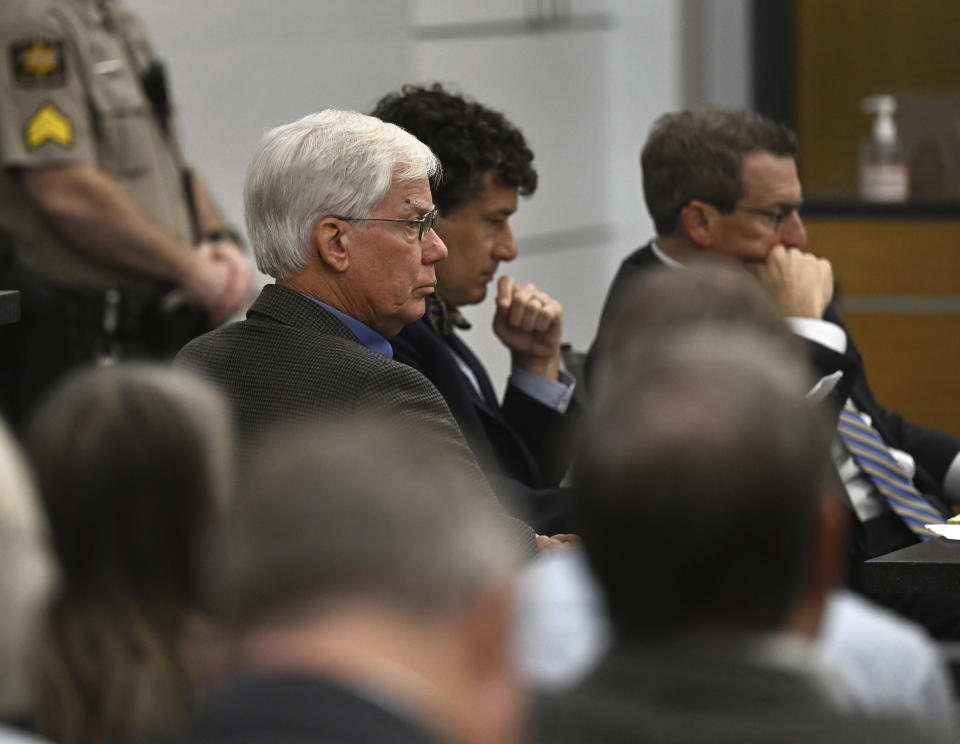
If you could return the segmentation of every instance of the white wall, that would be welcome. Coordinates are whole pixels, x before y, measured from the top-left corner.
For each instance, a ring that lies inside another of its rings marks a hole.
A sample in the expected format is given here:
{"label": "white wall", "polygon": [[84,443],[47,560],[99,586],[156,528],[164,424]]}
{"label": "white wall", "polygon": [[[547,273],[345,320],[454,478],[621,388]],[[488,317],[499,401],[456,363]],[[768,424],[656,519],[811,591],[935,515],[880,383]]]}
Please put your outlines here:
{"label": "white wall", "polygon": [[[653,231],[641,199],[637,153],[655,116],[685,104],[684,3],[671,0],[576,0],[568,3],[576,15],[597,21],[586,28],[539,34],[496,31],[501,21],[521,20],[539,3],[526,0],[307,0],[126,0],[146,21],[158,51],[168,62],[189,156],[204,173],[232,221],[242,224],[240,191],[243,171],[256,141],[266,128],[331,105],[366,110],[384,93],[406,82],[440,80],[507,114],[525,133],[535,153],[541,186],[513,218],[521,256],[506,268],[521,279],[533,281],[565,303],[565,338],[585,349],[591,341],[604,294],[620,260]],[[489,302],[468,311],[476,324],[468,339],[488,364],[496,384],[505,380],[509,359],[489,328],[493,308]],[[450,37],[450,26],[486,21],[486,35]]]}
{"label": "white wall", "polygon": [[158,54],[167,62],[174,98],[178,104],[187,155],[209,182],[219,202],[235,225],[242,226],[242,179],[249,157],[264,130],[327,107],[362,109],[377,91],[386,91],[403,83],[411,73],[412,50],[405,33],[411,12],[408,0],[152,0],[124,0],[145,21]]}
{"label": "white wall", "polygon": [[753,63],[752,54],[751,0],[683,0],[682,6],[684,98],[686,107],[703,106],[718,106],[748,108],[752,106],[751,76]]}

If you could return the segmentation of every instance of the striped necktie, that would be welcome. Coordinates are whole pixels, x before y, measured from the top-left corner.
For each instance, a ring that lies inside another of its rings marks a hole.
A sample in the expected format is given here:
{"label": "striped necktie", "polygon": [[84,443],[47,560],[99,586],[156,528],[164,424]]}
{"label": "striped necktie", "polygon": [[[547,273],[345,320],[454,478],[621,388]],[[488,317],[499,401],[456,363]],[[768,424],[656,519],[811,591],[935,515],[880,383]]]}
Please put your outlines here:
{"label": "striped necktie", "polygon": [[928,540],[936,534],[925,528],[923,524],[942,523],[946,520],[938,509],[925,497],[917,491],[903,469],[892,455],[877,431],[866,423],[849,401],[841,413],[838,425],[839,435],[859,466],[870,478],[878,490],[886,499],[893,510],[921,540]]}

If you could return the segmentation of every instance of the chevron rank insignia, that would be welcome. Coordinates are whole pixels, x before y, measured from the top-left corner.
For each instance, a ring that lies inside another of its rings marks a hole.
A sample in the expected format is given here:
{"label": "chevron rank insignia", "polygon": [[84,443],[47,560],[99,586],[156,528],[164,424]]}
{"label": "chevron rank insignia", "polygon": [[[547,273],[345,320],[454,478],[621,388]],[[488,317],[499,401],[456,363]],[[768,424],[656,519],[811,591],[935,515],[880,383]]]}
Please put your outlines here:
{"label": "chevron rank insignia", "polygon": [[73,144],[73,126],[69,119],[51,103],[44,103],[26,123],[24,129],[24,135],[26,144],[29,149],[35,149],[49,141],[66,148]]}
{"label": "chevron rank insignia", "polygon": [[15,80],[22,87],[56,87],[64,84],[66,69],[63,40],[40,38],[28,38],[11,43],[10,52]]}

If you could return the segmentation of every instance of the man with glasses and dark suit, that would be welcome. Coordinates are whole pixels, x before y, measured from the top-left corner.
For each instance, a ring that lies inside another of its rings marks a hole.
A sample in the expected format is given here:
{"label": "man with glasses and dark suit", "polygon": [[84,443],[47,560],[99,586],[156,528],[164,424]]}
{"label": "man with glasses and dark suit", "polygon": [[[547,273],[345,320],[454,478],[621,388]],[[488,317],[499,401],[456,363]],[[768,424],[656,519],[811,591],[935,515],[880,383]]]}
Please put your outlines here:
{"label": "man with glasses and dark suit", "polygon": [[[696,259],[709,258],[742,264],[772,290],[795,333],[806,340],[812,362],[820,378],[815,395],[831,397],[839,417],[833,455],[859,523],[855,558],[871,558],[931,537],[923,524],[944,521],[948,513],[945,502],[960,500],[960,440],[949,434],[919,427],[884,409],[873,396],[856,346],[832,306],[833,276],[829,262],[805,251],[807,236],[799,211],[803,197],[796,167],[797,139],[789,129],[752,112],[714,109],[666,114],[655,123],[641,154],[645,200],[656,227],[657,237],[630,255],[621,266],[611,288],[600,323],[601,332],[618,301],[629,292],[632,280],[656,265],[679,268]],[[960,629],[960,620],[951,608],[918,607],[914,598],[908,611],[901,598],[882,598],[924,623],[937,635],[955,635]]]}

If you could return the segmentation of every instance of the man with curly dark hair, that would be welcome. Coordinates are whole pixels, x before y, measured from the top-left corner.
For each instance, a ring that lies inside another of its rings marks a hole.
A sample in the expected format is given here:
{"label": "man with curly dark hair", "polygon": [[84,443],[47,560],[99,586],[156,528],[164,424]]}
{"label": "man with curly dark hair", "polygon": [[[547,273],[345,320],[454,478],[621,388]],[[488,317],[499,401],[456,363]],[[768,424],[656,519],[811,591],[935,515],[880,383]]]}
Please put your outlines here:
{"label": "man with curly dark hair", "polygon": [[521,132],[500,113],[436,84],[428,87],[408,85],[380,99],[371,114],[405,129],[429,146],[441,161],[442,176],[430,185],[439,213],[436,231],[448,248],[448,258],[437,264],[437,294],[428,298],[424,318],[409,325],[393,341],[397,359],[417,368],[431,380],[445,398],[478,459],[502,497],[519,504],[539,531],[550,535],[565,529],[557,487],[570,463],[574,412],[569,410],[575,380],[559,367],[563,309],[560,303],[532,284],[520,284],[507,274],[498,279],[494,331],[511,352],[512,370],[503,402],[498,401],[486,370],[455,330],[470,328],[458,308],[483,301],[501,261],[512,261],[518,250],[508,220],[518,207],[518,197],[532,195],[538,184],[532,153]]}

